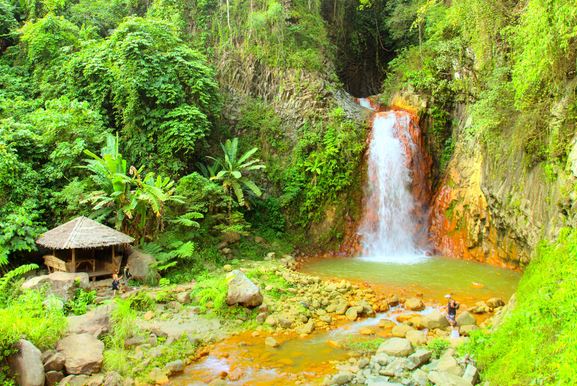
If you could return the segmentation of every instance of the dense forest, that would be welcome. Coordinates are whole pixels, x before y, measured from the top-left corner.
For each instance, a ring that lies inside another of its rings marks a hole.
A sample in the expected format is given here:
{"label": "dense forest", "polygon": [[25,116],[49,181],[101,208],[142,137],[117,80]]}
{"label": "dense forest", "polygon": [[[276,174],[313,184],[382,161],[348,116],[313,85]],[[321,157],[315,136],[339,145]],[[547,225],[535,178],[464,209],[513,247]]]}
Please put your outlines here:
{"label": "dense forest", "polygon": [[[431,198],[431,207],[451,218],[468,238],[466,247],[453,250],[455,257],[477,258],[476,250],[495,250],[502,263],[524,271],[513,305],[498,327],[476,331],[462,349],[477,360],[482,378],[495,385],[536,384],[574,384],[577,380],[572,367],[577,361],[574,324],[577,313],[576,257],[577,130],[577,5],[571,0],[193,0],[0,0],[0,271],[0,360],[5,363],[19,338],[25,337],[46,351],[64,335],[66,315],[95,301],[82,291],[61,310],[46,306],[45,294],[21,292],[20,283],[43,264],[37,238],[45,232],[82,214],[131,236],[139,249],[155,258],[154,271],[143,283],[154,288],[205,280],[195,295],[202,308],[208,300],[223,318],[233,319],[222,298],[227,283],[213,272],[236,260],[261,261],[269,253],[301,257],[342,252],[362,214],[370,113],[356,105],[354,98],[371,96],[382,105],[410,110],[418,118],[432,162],[429,182],[434,192],[471,190],[472,180],[454,177],[472,168],[479,171],[478,195],[487,203],[479,215],[476,196],[439,204],[440,193]],[[116,364],[109,358],[126,355],[123,340],[134,314],[149,308],[119,304],[115,316],[116,330],[106,342],[105,365],[128,378],[130,366]],[[288,287],[286,280],[256,272],[251,279]],[[176,359],[178,352],[197,350],[178,340],[165,361]],[[253,322],[259,312],[252,311],[241,318]],[[11,380],[5,365],[0,380]],[[18,314],[26,315],[18,324],[13,321]],[[141,296],[132,305],[149,302]],[[443,230],[432,229],[433,240]]]}

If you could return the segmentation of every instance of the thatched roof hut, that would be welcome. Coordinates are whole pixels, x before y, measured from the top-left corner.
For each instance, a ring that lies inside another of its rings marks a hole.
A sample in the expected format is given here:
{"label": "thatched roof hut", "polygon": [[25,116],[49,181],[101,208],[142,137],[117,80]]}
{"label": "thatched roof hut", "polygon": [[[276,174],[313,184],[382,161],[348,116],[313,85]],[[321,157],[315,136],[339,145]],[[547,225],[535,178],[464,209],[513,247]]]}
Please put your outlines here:
{"label": "thatched roof hut", "polygon": [[131,237],[102,224],[83,216],[81,216],[44,233],[36,242],[42,246],[51,249],[80,249],[104,247],[131,243],[135,240]]}
{"label": "thatched roof hut", "polygon": [[[50,271],[58,271],[75,272],[84,266],[89,266],[89,276],[94,277],[118,272],[121,262],[121,257],[117,256],[115,249],[116,246],[133,243],[134,239],[123,233],[83,216],[81,216],[42,234],[36,242],[39,245],[52,250],[52,254],[44,256],[45,263]],[[111,247],[110,259],[103,261],[97,256],[102,254],[94,250]],[[71,261],[61,255],[57,250],[70,250]],[[78,255],[75,250],[79,250]]]}

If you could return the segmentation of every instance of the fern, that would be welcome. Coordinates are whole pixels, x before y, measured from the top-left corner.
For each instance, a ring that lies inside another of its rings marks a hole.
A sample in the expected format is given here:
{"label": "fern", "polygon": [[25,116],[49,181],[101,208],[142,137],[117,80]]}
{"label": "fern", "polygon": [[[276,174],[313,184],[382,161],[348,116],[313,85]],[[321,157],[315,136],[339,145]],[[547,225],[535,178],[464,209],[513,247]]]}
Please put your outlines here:
{"label": "fern", "polygon": [[7,298],[8,300],[16,289],[12,289],[8,290],[9,285],[17,278],[40,267],[36,264],[25,264],[7,272],[0,278],[0,304],[5,305]]}

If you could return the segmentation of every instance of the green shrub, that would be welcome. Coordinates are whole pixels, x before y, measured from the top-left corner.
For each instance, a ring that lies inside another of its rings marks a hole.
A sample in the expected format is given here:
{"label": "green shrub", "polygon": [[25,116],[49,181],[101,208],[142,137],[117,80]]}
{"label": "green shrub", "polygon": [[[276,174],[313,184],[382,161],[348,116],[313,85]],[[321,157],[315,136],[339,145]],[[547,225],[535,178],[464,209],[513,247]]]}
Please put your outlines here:
{"label": "green shrub", "polygon": [[434,358],[439,358],[445,350],[449,348],[449,343],[446,339],[440,338],[434,338],[427,344],[428,348],[432,350]]}
{"label": "green shrub", "polygon": [[575,258],[577,254],[577,229],[565,228],[555,242],[541,243],[537,251],[537,255],[533,258],[519,284],[516,305],[493,334],[488,335],[481,333],[473,335],[471,350],[483,371],[485,378],[493,384],[504,385],[526,385],[530,384],[563,385],[577,384],[577,375],[573,368],[577,360],[577,332],[575,328],[577,321],[577,266]]}
{"label": "green shrub", "polygon": [[67,313],[72,313],[75,315],[82,315],[86,313],[88,306],[92,304],[96,298],[96,291],[87,291],[81,288],[77,288],[74,298],[69,300],[65,305],[64,308]]}
{"label": "green shrub", "polygon": [[130,309],[137,311],[146,311],[151,310],[155,307],[156,303],[154,299],[144,291],[138,291],[136,294],[129,297],[129,305]]}

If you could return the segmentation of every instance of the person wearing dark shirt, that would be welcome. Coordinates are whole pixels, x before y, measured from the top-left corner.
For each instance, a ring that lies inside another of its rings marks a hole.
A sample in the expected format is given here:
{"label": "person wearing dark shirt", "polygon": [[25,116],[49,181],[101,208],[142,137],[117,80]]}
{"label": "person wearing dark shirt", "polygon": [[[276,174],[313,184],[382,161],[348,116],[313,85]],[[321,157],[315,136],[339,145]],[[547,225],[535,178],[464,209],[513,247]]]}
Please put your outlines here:
{"label": "person wearing dark shirt", "polygon": [[460,305],[450,296],[452,295],[447,295],[445,296],[448,300],[447,309],[447,318],[451,326],[455,327],[457,323],[456,322],[456,314],[458,309]]}

